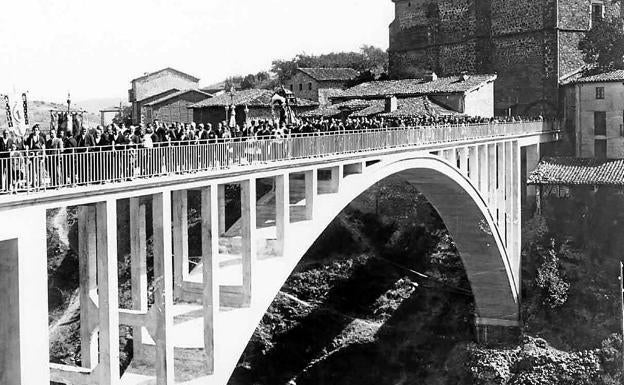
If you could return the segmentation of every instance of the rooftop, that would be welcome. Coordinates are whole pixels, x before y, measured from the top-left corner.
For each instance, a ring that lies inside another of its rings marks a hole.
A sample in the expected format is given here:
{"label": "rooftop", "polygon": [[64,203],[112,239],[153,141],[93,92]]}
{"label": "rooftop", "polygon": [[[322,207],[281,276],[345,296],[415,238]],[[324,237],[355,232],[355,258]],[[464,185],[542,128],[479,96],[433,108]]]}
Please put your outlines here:
{"label": "rooftop", "polygon": [[302,114],[303,116],[320,117],[331,117],[336,116],[344,110],[352,110],[351,117],[366,117],[378,115],[382,117],[388,117],[397,118],[423,116],[458,115],[456,111],[451,110],[437,104],[425,96],[397,99],[397,110],[385,114],[385,100],[375,99],[377,100],[354,99],[321,108]]}
{"label": "rooftop", "polygon": [[540,162],[535,170],[528,176],[528,184],[547,185],[589,185],[596,186],[601,185],[624,186],[624,159],[607,159],[583,158],[561,157],[546,157]]}
{"label": "rooftop", "polygon": [[208,98],[212,97],[212,95],[203,91],[195,89],[191,89],[187,90],[183,90],[172,93],[160,98],[145,104],[145,106],[153,106],[167,101],[182,95],[193,92],[201,94]]}
{"label": "rooftop", "polygon": [[[220,106],[222,107],[228,105],[243,105],[261,107],[269,107],[271,104],[271,99],[275,93],[273,90],[261,89],[248,89],[244,90],[236,91],[233,95],[226,93],[201,101],[190,106],[190,108],[196,108]],[[297,98],[297,106],[316,106],[318,103],[305,99]]]}
{"label": "rooftop", "polygon": [[200,79],[195,77],[191,75],[175,69],[170,67],[168,67],[151,73],[147,73],[144,75],[140,77],[138,77],[130,81],[133,82],[143,80],[154,75],[160,74],[160,73],[169,71],[177,74],[183,77],[185,77],[195,82],[199,82]]}
{"label": "rooftop", "polygon": [[298,70],[308,75],[314,79],[318,81],[347,81],[352,80],[358,76],[359,72],[351,68],[298,68]]}
{"label": "rooftop", "polygon": [[360,84],[344,91],[338,98],[380,98],[388,95],[403,96],[417,96],[434,94],[465,93],[475,90],[488,83],[495,81],[498,75],[490,74],[483,75],[469,75],[464,78],[461,76],[455,76],[440,78],[430,81],[423,79],[413,79],[378,81],[374,81]]}
{"label": "rooftop", "polygon": [[597,73],[588,72],[580,73],[570,76],[561,83],[566,85],[571,84],[595,83],[608,82],[624,82],[624,70],[613,70]]}

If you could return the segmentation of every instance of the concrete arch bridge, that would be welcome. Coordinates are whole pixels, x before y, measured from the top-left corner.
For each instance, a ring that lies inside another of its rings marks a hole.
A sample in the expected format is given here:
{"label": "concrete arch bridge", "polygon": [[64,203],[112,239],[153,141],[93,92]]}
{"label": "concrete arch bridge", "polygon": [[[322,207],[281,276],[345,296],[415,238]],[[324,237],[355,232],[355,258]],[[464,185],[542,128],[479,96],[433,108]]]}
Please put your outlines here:
{"label": "concrete arch bridge", "polygon": [[[0,196],[0,353],[0,384],[47,384],[50,380],[67,384],[226,384],[251,335],[276,294],[311,245],[340,211],[368,188],[390,176],[399,176],[415,186],[438,211],[457,245],[475,298],[479,338],[496,339],[502,331],[519,327],[521,211],[527,170],[538,164],[540,144],[557,141],[560,133],[546,122],[378,130],[292,138],[141,150],[132,154],[133,159],[142,159],[138,178],[129,181],[121,166],[127,154],[77,154],[53,160],[65,165],[91,164],[103,168],[80,184]],[[46,253],[46,210],[78,205],[78,235],[80,271],[80,322],[82,367],[49,364]],[[130,218],[132,309],[119,309],[117,263],[118,215]],[[202,196],[196,211],[201,214],[201,264],[189,269],[188,227],[189,193],[192,189]],[[134,360],[122,376],[119,370],[119,324],[133,327]],[[226,230],[225,185],[240,184],[240,220]],[[146,258],[146,217],[153,221],[154,304],[149,305]],[[273,180],[274,190],[257,200],[256,188],[258,180]],[[128,199],[130,212],[119,212],[117,202]]]}

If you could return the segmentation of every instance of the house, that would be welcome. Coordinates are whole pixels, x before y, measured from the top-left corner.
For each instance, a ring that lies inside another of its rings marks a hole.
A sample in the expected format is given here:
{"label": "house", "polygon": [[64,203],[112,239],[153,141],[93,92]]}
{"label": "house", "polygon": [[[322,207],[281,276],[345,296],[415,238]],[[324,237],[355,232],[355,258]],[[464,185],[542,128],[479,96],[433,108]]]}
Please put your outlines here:
{"label": "house", "polygon": [[433,73],[426,78],[383,81],[374,81],[360,84],[343,91],[338,95],[331,98],[333,104],[307,114],[313,117],[316,112],[321,116],[328,116],[332,114],[342,117],[351,116],[356,117],[365,116],[405,117],[416,116],[463,115],[485,117],[492,117],[494,112],[494,85],[497,75],[463,75],[439,78]]}
{"label": "house", "polygon": [[140,122],[142,118],[141,116],[142,106],[150,101],[155,101],[154,96],[163,95],[163,93],[173,90],[176,92],[182,90],[197,89],[199,84],[199,79],[193,76],[169,67],[158,71],[146,74],[131,81],[131,89],[128,91],[129,101],[132,105],[132,119],[135,124]]}
{"label": "house", "polygon": [[192,111],[188,107],[193,104],[212,97],[212,95],[196,89],[175,92],[144,104],[142,107],[142,115],[149,121],[158,120],[164,123],[172,123],[176,122],[189,123],[193,121],[193,116]]}
{"label": "house", "polygon": [[624,69],[588,74],[580,73],[569,78],[562,86],[563,118],[568,132],[574,133],[575,143],[575,155],[579,157],[614,158],[624,158]]}
{"label": "house", "polygon": [[329,104],[329,97],[334,96],[336,92],[343,89],[359,75],[358,71],[350,68],[298,68],[295,74],[286,85],[294,95],[298,98],[306,99],[318,102],[321,106]]}
{"label": "house", "polygon": [[[223,121],[229,121],[231,107],[234,106],[235,114],[235,118],[238,125],[243,126],[247,120],[266,120],[274,118],[272,108],[272,99],[275,93],[273,90],[259,89],[250,89],[233,92],[235,93],[225,93],[199,102],[188,106],[193,112],[193,120],[197,123],[210,123],[214,125]],[[309,100],[296,98],[297,105],[293,107],[296,114],[311,110],[317,107],[318,103]]]}

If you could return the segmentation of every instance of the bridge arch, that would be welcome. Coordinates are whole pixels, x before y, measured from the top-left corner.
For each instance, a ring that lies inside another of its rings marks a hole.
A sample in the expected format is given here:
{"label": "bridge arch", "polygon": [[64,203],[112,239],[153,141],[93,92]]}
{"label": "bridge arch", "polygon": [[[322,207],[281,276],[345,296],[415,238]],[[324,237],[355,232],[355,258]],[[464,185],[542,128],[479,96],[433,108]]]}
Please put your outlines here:
{"label": "bridge arch", "polygon": [[519,316],[519,295],[516,288],[516,276],[512,270],[510,261],[500,233],[489,212],[485,201],[471,181],[456,168],[443,159],[433,155],[423,154],[384,160],[377,164],[366,168],[360,178],[349,178],[341,184],[339,193],[332,197],[330,204],[317,209],[310,230],[303,234],[297,234],[297,257],[302,257],[309,248],[339,213],[356,198],[377,183],[391,176],[398,176],[412,185],[425,196],[441,217],[455,243],[468,277],[474,297],[477,315],[481,320],[516,322]]}

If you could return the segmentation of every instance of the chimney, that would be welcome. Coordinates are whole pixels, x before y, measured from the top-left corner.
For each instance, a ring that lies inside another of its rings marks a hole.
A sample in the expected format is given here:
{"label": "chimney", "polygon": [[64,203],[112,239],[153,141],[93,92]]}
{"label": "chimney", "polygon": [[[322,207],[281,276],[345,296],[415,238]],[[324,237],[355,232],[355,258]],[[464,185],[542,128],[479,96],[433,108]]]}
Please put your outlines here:
{"label": "chimney", "polygon": [[393,112],[397,110],[398,106],[398,102],[396,96],[392,95],[388,95],[385,99],[385,107],[384,112],[387,113]]}

